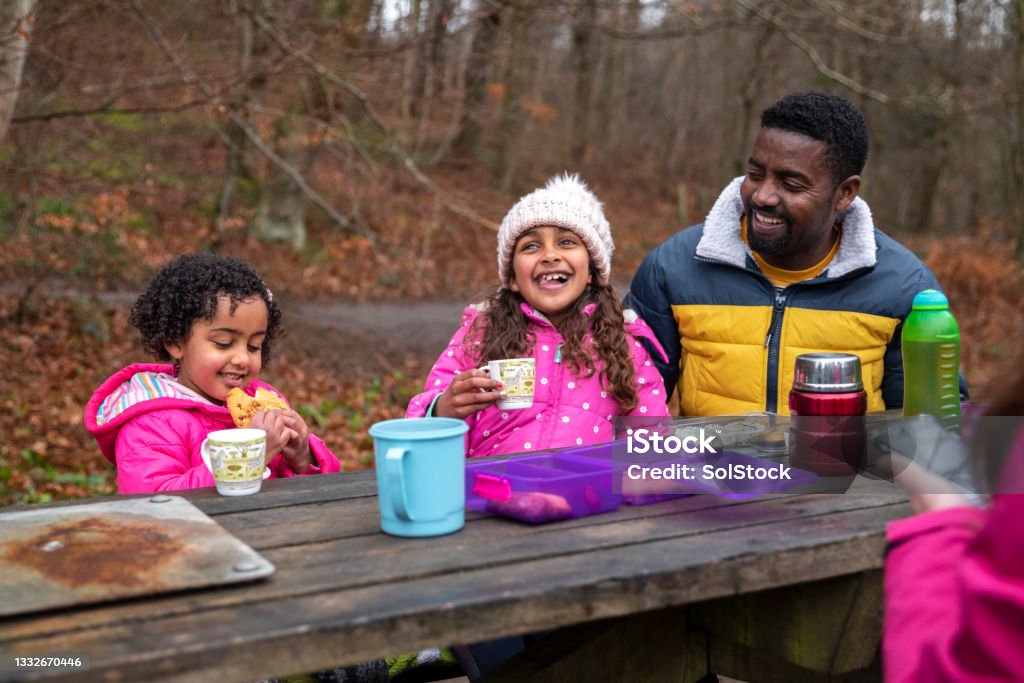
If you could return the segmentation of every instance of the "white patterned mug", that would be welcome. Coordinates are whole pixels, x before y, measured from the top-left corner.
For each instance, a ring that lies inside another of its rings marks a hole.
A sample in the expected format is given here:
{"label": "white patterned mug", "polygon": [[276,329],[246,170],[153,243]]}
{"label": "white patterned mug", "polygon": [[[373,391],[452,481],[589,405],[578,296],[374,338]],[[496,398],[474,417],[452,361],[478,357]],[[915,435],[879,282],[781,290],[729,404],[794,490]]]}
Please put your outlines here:
{"label": "white patterned mug", "polygon": [[532,358],[525,358],[492,360],[483,369],[487,370],[491,379],[496,380],[502,383],[501,391],[505,394],[505,398],[498,401],[497,406],[503,410],[528,408],[533,404],[536,376],[536,360]]}
{"label": "white patterned mug", "polygon": [[204,462],[213,475],[219,494],[227,496],[239,496],[257,493],[260,489],[265,474],[266,446],[266,432],[262,429],[247,428],[219,430],[209,433],[201,446],[201,452]]}

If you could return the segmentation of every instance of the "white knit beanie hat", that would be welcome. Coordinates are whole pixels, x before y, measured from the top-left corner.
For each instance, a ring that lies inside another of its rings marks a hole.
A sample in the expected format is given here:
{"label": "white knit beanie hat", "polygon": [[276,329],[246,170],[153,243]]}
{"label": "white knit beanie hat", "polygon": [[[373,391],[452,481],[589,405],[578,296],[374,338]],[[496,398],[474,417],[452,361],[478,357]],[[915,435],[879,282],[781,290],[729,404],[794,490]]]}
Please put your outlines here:
{"label": "white knit beanie hat", "polygon": [[499,278],[503,286],[508,282],[513,251],[516,241],[526,231],[537,226],[552,226],[565,228],[573,231],[581,238],[588,250],[595,269],[599,274],[602,282],[608,282],[614,245],[610,232],[610,226],[603,212],[602,205],[577,174],[566,174],[549,179],[546,185],[521,198],[505,216],[499,228],[497,253]]}

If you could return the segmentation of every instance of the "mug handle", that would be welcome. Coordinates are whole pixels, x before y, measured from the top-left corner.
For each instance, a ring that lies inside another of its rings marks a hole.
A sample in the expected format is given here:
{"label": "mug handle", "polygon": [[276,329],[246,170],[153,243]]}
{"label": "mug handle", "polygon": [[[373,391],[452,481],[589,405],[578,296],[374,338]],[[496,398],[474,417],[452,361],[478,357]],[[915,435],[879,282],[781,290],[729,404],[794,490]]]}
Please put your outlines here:
{"label": "mug handle", "polygon": [[207,448],[209,439],[205,437],[200,447],[200,451],[203,461],[206,466],[208,470],[212,475],[212,466],[210,457]]}
{"label": "mug handle", "polygon": [[403,469],[403,459],[408,452],[408,448],[393,447],[388,449],[384,459],[385,465],[385,476],[389,490],[392,491],[392,504],[396,515],[403,521],[416,521],[409,512],[407,503]]}

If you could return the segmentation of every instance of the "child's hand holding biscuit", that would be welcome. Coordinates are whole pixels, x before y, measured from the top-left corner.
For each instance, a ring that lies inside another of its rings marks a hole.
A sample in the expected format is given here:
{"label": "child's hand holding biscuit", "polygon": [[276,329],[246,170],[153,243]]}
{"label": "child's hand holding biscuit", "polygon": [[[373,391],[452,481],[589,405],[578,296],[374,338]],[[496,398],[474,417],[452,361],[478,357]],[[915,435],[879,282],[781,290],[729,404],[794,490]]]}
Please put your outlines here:
{"label": "child's hand holding biscuit", "polygon": [[267,432],[267,447],[268,459],[279,453],[283,454],[292,470],[298,474],[303,474],[314,464],[308,441],[308,427],[300,415],[295,411],[290,409],[280,396],[261,387],[257,389],[254,396],[247,395],[239,388],[230,389],[225,402],[237,427],[251,427],[263,429]]}
{"label": "child's hand holding biscuit", "polygon": [[241,388],[234,388],[229,391],[226,398],[226,405],[237,427],[241,428],[250,427],[254,416],[260,411],[287,410],[289,406],[281,397],[261,387],[256,389],[255,396],[249,396]]}

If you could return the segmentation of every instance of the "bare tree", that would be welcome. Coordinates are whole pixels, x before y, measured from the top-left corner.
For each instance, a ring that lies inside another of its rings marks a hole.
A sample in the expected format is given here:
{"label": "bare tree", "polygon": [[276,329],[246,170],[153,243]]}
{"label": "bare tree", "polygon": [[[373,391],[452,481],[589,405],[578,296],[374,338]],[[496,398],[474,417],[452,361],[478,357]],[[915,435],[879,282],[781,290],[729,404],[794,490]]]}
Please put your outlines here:
{"label": "bare tree", "polygon": [[6,137],[22,82],[22,77],[29,46],[34,16],[39,0],[6,0],[0,4],[0,143]]}
{"label": "bare tree", "polygon": [[575,166],[579,166],[584,158],[589,140],[589,130],[594,72],[594,25],[597,13],[597,0],[581,0],[573,13],[572,50],[575,93],[573,105],[570,158]]}
{"label": "bare tree", "polygon": [[510,11],[510,21],[508,59],[504,76],[504,102],[497,130],[498,140],[496,159],[494,166],[496,174],[500,179],[499,186],[504,191],[510,191],[518,180],[517,175],[521,152],[520,139],[525,124],[522,102],[528,76],[527,72],[529,61],[530,46],[527,39],[529,24],[533,8],[532,0],[512,0]]}
{"label": "bare tree", "polygon": [[484,114],[483,108],[486,100],[489,66],[493,60],[504,9],[504,0],[481,0],[481,5],[476,16],[476,28],[465,67],[465,81],[461,120],[458,132],[455,137],[454,148],[466,154],[478,155],[480,151]]}
{"label": "bare tree", "polygon": [[1024,187],[1024,0],[1017,0],[1013,15],[1014,41],[1016,49],[1015,70],[1015,89],[1016,134],[1011,155],[1014,180],[1014,209],[1013,213],[1016,230],[1016,255],[1019,259],[1024,257],[1024,197],[1021,192]]}

